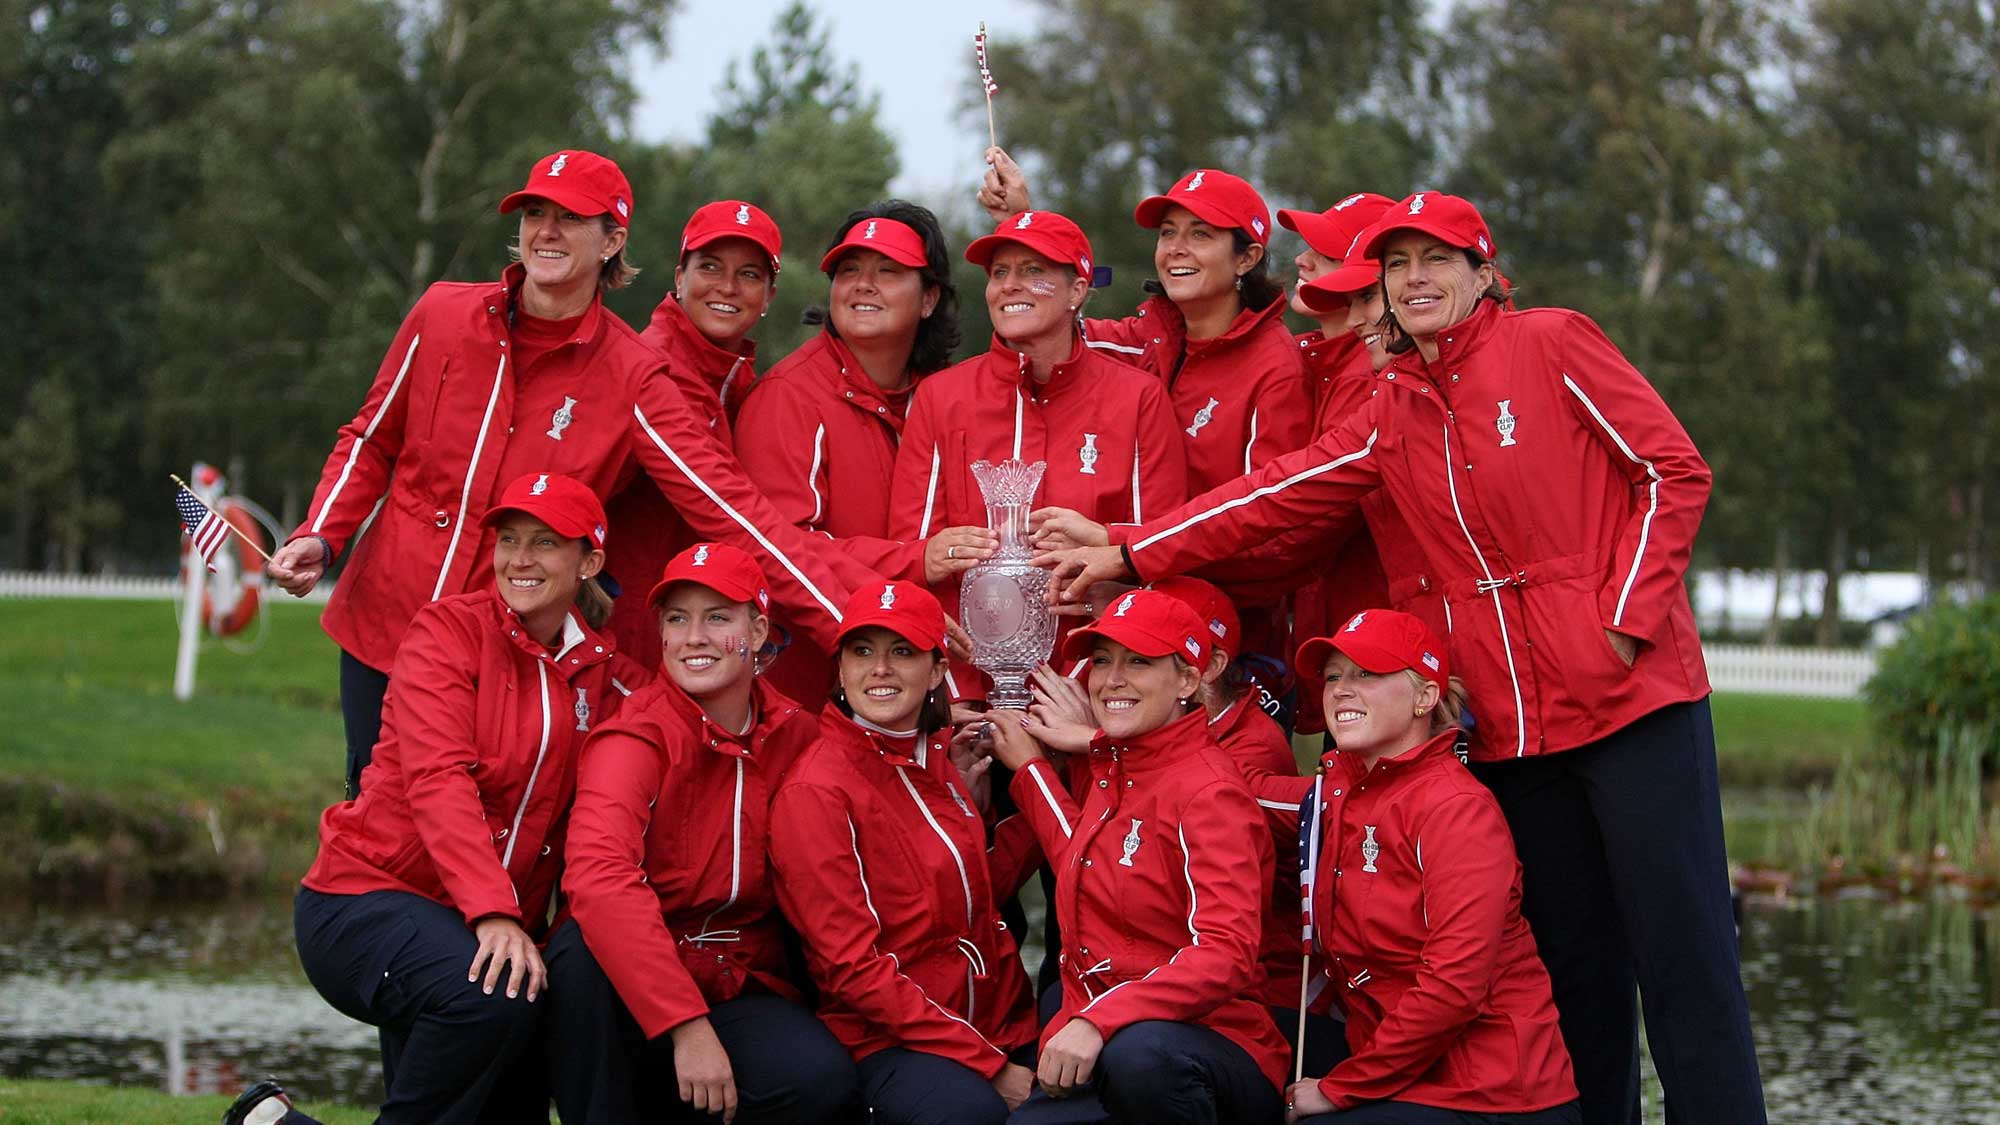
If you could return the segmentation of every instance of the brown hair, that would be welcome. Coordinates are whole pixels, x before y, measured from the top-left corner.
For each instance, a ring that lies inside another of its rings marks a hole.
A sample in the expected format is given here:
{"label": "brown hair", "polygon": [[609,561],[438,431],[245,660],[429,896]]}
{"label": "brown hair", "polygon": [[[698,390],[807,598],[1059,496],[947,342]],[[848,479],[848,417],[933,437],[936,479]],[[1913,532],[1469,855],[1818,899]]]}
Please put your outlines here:
{"label": "brown hair", "polygon": [[583,580],[577,592],[575,603],[586,624],[593,629],[600,629],[609,621],[613,608],[613,599],[595,576]]}
{"label": "brown hair", "polygon": [[[1438,703],[1429,712],[1432,736],[1461,726],[1466,702],[1468,697],[1464,683],[1459,677],[1453,676],[1448,678],[1446,689],[1440,693]],[[1406,669],[1405,673],[1419,691],[1426,685],[1431,683],[1430,679],[1413,669]]]}

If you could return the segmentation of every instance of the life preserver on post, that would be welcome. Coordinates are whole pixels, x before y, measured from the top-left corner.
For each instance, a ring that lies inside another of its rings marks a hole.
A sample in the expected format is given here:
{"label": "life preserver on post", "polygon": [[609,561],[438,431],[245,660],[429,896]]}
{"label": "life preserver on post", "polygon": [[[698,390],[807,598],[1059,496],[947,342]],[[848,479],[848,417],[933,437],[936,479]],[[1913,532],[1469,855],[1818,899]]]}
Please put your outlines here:
{"label": "life preserver on post", "polygon": [[[251,544],[263,545],[268,541],[263,528],[247,508],[226,497],[216,503],[215,510],[242,535],[230,535],[228,544],[216,552],[211,564],[213,572],[204,584],[202,619],[208,631],[215,636],[232,636],[246,629],[257,617],[264,580],[263,561]],[[184,558],[192,549],[191,541],[183,537],[182,550]]]}

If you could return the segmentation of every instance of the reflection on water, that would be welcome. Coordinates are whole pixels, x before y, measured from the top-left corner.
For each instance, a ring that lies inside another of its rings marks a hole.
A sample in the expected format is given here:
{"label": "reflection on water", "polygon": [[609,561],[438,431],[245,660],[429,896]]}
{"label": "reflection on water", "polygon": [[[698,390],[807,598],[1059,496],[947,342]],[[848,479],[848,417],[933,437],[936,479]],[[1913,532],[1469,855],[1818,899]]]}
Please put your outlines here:
{"label": "reflection on water", "polygon": [[[29,1077],[75,1078],[193,1092],[232,1092],[264,1072],[278,1075],[313,1100],[368,1106],[379,1098],[373,1030],[332,1012],[305,983],[292,953],[288,901],[194,911],[162,908],[146,913],[67,908],[0,908],[0,1074]],[[1748,904],[1744,925],[1744,971],[1773,1122],[1782,1125],[1855,1121],[2000,1123],[2000,917],[1946,901],[1904,904],[1847,900]],[[1649,1094],[1648,1119],[1662,1120],[1656,1096]]]}

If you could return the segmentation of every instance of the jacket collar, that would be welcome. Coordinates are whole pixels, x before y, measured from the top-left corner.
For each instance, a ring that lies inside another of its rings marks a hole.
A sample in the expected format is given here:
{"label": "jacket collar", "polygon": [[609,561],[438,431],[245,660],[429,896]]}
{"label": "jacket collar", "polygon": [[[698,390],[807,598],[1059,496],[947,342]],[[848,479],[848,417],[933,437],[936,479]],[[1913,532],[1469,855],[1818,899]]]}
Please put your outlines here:
{"label": "jacket collar", "polygon": [[945,738],[938,732],[919,736],[909,745],[864,726],[832,704],[827,704],[821,715],[822,734],[859,755],[874,755],[889,766],[931,769],[944,759],[947,748]]}
{"label": "jacket collar", "polygon": [[1205,709],[1195,708],[1185,715],[1151,731],[1130,739],[1113,740],[1100,729],[1091,740],[1090,763],[1093,774],[1117,770],[1129,775],[1170,768],[1175,764],[1179,751],[1212,741]]}
{"label": "jacket collar", "polygon": [[[831,374],[830,385],[834,395],[864,413],[878,418],[900,434],[904,421],[904,409],[873,381],[841,340],[824,327],[816,341],[825,354],[825,369]],[[907,404],[908,396],[907,392],[900,395],[903,404]],[[910,391],[914,389],[919,376],[911,380]]]}
{"label": "jacket collar", "polygon": [[1245,340],[1268,323],[1277,321],[1282,329],[1282,317],[1286,302],[1281,298],[1273,300],[1261,310],[1241,309],[1224,333],[1211,339],[1186,341],[1187,352],[1190,358],[1205,352],[1225,349]]}
{"label": "jacket collar", "polygon": [[1072,331],[1072,349],[1067,358],[1054,365],[1047,383],[1037,383],[1030,374],[1028,357],[995,333],[981,370],[1000,380],[1010,390],[1018,390],[1032,397],[1050,399],[1061,396],[1079,381],[1074,376],[1090,354],[1081,334]]}
{"label": "jacket collar", "polygon": [[561,669],[577,669],[610,660],[613,650],[612,644],[606,637],[585,625],[574,612],[566,614],[556,652],[552,654],[522,626],[519,615],[506,604],[496,584],[487,588],[488,604],[498,625],[504,628],[512,645],[536,660],[546,660]]}
{"label": "jacket collar", "polygon": [[[595,341],[604,326],[604,315],[601,289],[595,292],[570,344],[586,345]],[[509,265],[503,273],[498,292],[498,306],[502,309],[514,309],[525,281],[525,266],[518,262]]]}
{"label": "jacket collar", "polygon": [[657,319],[664,326],[669,339],[668,351],[671,359],[687,365],[727,403],[734,388],[747,385],[754,375],[755,342],[746,338],[735,352],[709,341],[694,324],[675,294],[670,292],[662,301]]}
{"label": "jacket collar", "polygon": [[770,734],[790,721],[798,712],[798,706],[759,678],[753,682],[751,723],[748,731],[734,731],[711,720],[701,706],[684,692],[665,672],[656,680],[663,698],[671,711],[695,733],[701,746],[728,756],[755,758]]}
{"label": "jacket collar", "polygon": [[1506,313],[1496,302],[1482,299],[1471,315],[1437,335],[1438,358],[1433,364],[1425,361],[1420,350],[1414,348],[1400,356],[1395,357],[1385,372],[1411,375],[1424,380],[1448,393],[1450,378],[1484,342],[1494,335],[1494,327]]}
{"label": "jacket collar", "polygon": [[1447,730],[1400,754],[1379,760],[1372,770],[1366,769],[1358,756],[1333,750],[1321,759],[1328,773],[1342,779],[1350,785],[1364,780],[1379,788],[1388,786],[1403,776],[1437,767],[1447,760],[1457,761],[1454,746],[1458,733],[1456,729]]}

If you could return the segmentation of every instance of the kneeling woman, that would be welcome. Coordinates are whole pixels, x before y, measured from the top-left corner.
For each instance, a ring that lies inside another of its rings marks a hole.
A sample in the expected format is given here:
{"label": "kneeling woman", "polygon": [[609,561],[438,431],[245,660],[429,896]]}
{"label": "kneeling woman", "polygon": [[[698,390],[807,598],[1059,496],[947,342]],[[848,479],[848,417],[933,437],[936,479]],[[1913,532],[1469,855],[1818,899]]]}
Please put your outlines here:
{"label": "kneeling woman", "polygon": [[[308,980],[336,1009],[380,1028],[385,1090],[380,1122],[474,1122],[533,1041],[546,971],[536,947],[562,860],[563,828],[584,733],[617,710],[624,690],[647,676],[598,633],[610,604],[591,580],[602,564],[606,532],[602,505],[588,487],[566,476],[528,473],[511,483],[482,521],[497,532],[493,563],[497,588],[443,598],[422,608],[398,650],[385,703],[383,728],[359,798],[329,808],[321,819],[319,852],[294,905],[298,950]],[[263,1107],[240,1106],[246,1119]]]}
{"label": "kneeling woman", "polygon": [[559,1113],[566,1124],[628,1122],[706,1113],[748,1123],[837,1120],[854,1095],[853,1067],[841,1045],[804,1006],[786,972],[783,938],[766,864],[769,799],[780,775],[816,733],[812,716],[756,678],[754,656],[768,636],[768,587],[752,557],[734,547],[704,542],[675,555],[649,597],[659,617],[666,678],[630,699],[620,719],[591,736],[580,763],[563,886],[575,917],[550,941],[548,961],[552,1001],[550,1071]]}
{"label": "kneeling woman", "polygon": [[988,852],[986,825],[948,754],[949,708],[942,690],[945,617],[937,599],[914,583],[889,583],[857,590],[846,607],[837,664],[839,688],[821,720],[821,737],[790,772],[773,804],[771,850],[780,902],[803,938],[809,965],[821,992],[820,1014],[857,1060],[865,1102],[880,1125],[1001,1122],[1032,1090],[1033,1073],[1009,1056],[1031,1056],[1036,1030],[1028,982],[1014,942],[997,912],[996,899],[1011,896],[1036,856],[1002,846]]}
{"label": "kneeling woman", "polygon": [[1583,1120],[1546,970],[1520,912],[1522,877],[1509,829],[1496,800],[1452,752],[1457,730],[1444,651],[1420,619],[1386,609],[1357,613],[1334,636],[1309,640],[1298,652],[1300,683],[1320,677],[1325,721],[1339,747],[1324,759],[1318,877],[1312,887],[1316,967],[1330,977],[1346,1014],[1350,1056],[1321,1078],[1297,1082],[1288,1093],[1289,1120],[1326,1125],[1448,1125],[1469,1120],[1522,1125],[1575,1125]]}
{"label": "kneeling woman", "polygon": [[1064,660],[1087,658],[1091,715],[1100,728],[1089,747],[1090,786],[1080,811],[1016,712],[993,715],[995,756],[1016,773],[1010,789],[1058,874],[1055,901],[1063,937],[1060,1010],[1044,1031],[1039,1068],[1042,1089],[1013,1118],[1022,1122],[1250,1122],[1275,1120],[1288,1049],[1258,995],[1259,944],[1274,871],[1269,839],[1240,771],[1210,737],[1207,714],[1194,701],[1209,652],[1207,628],[1179,599],[1144,589],[1121,597],[1102,618],[1066,638]]}

